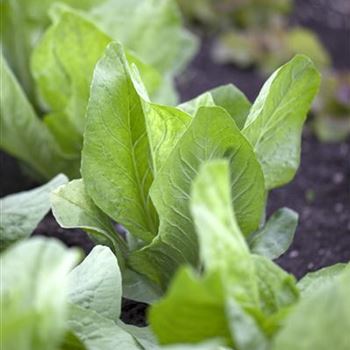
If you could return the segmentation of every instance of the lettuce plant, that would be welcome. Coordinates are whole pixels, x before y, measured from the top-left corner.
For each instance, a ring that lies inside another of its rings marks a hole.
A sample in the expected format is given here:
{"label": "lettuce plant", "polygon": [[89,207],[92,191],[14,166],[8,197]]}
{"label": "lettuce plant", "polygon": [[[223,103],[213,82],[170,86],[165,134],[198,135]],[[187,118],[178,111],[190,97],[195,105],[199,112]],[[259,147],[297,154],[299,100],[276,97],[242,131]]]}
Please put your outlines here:
{"label": "lettuce plant", "polygon": [[[173,84],[173,77],[180,71],[193,55],[197,45],[195,39],[181,27],[181,18],[173,1],[145,0],[136,2],[121,0],[111,1],[89,0],[80,2],[72,0],[66,2],[72,5],[76,3],[79,10],[60,4],[49,7],[51,1],[47,0],[39,10],[35,1],[28,1],[22,11],[16,9],[17,1],[1,4],[2,17],[6,23],[2,28],[2,42],[1,75],[3,84],[7,87],[1,95],[0,113],[3,133],[0,144],[1,148],[23,161],[39,179],[48,179],[61,172],[72,178],[79,177],[80,158],[86,111],[94,66],[103,53],[107,44],[114,40],[118,40],[124,43],[128,49],[127,55],[129,63],[137,66],[152,99],[170,104],[176,103],[177,97]],[[20,34],[23,28],[25,35],[19,35],[18,40],[13,40],[12,33]],[[48,27],[49,18],[47,12],[49,8],[52,24]],[[14,25],[18,30],[12,31]]]}
{"label": "lettuce plant", "polygon": [[[215,160],[203,165],[193,184],[190,205],[199,239],[200,255],[202,270],[197,272],[191,267],[183,267],[177,273],[165,297],[152,306],[149,317],[152,328],[162,344],[197,343],[213,338],[225,339],[226,345],[238,350],[251,350],[326,349],[333,348],[344,350],[348,348],[348,328],[350,320],[350,264],[338,264],[307,275],[297,284],[293,276],[289,275],[267,258],[253,253],[238,226],[230,198],[230,185],[229,162],[225,160]],[[261,237],[260,242],[266,241],[271,243],[270,235],[275,237],[274,245],[266,245],[272,252],[277,246],[281,247],[278,237],[281,233],[275,234],[272,229]],[[334,326],[338,321],[340,326]]]}
{"label": "lettuce plant", "polygon": [[[161,105],[151,102],[135,66],[130,66],[122,47],[113,42],[107,48],[103,57],[95,67],[87,113],[87,118],[82,156],[82,179],[59,188],[52,196],[53,211],[56,218],[63,227],[82,227],[109,246],[121,259],[122,273],[128,274],[132,271],[142,276],[152,284],[152,292],[156,291],[154,287],[164,291],[179,265],[190,264],[196,268],[201,267],[195,226],[190,213],[190,194],[191,184],[202,164],[210,159],[224,158],[229,160],[231,187],[231,201],[234,206],[238,225],[244,236],[248,238],[259,229],[264,217],[264,209],[268,191],[289,182],[293,178],[299,163],[301,133],[306,114],[319,85],[319,74],[310,60],[303,56],[297,56],[274,73],[265,84],[252,106],[242,93],[233,86],[221,87],[177,107]],[[125,241],[120,244],[120,238],[111,225],[110,219],[124,226],[127,232]]]}

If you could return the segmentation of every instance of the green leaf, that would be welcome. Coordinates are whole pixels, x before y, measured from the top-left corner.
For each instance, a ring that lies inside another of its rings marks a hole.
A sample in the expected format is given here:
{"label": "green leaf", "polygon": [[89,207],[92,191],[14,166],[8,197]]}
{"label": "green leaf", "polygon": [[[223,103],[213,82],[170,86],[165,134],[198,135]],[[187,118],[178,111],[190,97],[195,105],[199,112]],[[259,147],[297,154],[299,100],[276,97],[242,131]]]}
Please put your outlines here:
{"label": "green leaf", "polygon": [[[109,37],[97,29],[95,25],[68,8],[64,8],[64,10],[58,10],[60,14],[55,22],[47,32],[38,46],[33,53],[32,62],[32,69],[33,75],[37,82],[41,95],[52,111],[61,111],[67,116],[67,120],[70,126],[81,136],[84,130],[86,108],[89,97],[89,90],[94,68],[96,63],[103,53],[107,45],[111,40]],[[62,123],[60,118],[56,118],[50,122]],[[63,93],[64,95],[61,102],[56,96],[60,97]]]}
{"label": "green leaf", "polygon": [[260,309],[267,315],[271,315],[291,306],[298,300],[299,293],[294,276],[287,273],[276,264],[270,260],[262,256],[256,255],[252,255],[255,263],[256,279],[258,287],[260,299]]}
{"label": "green leaf", "polygon": [[265,335],[259,327],[255,319],[252,317],[232,298],[227,301],[226,312],[232,337],[234,339],[236,347],[241,350],[265,350],[269,349],[269,344],[268,340]]}
{"label": "green leaf", "polygon": [[199,107],[206,106],[219,106],[225,109],[231,116],[235,121],[239,129],[242,129],[248,115],[251,105],[249,101],[243,93],[236,87],[232,84],[226,84],[228,85],[223,85],[208,91],[200,95],[193,99],[179,105],[178,107],[191,115],[195,115]]}
{"label": "green leaf", "polygon": [[211,94],[210,91],[202,94],[194,98],[179,105],[178,108],[189,114],[193,116],[197,113],[199,108],[202,107],[208,107],[215,106],[215,103]]}
{"label": "green leaf", "polygon": [[108,46],[104,56],[99,62],[95,68],[87,114],[87,123],[85,133],[85,139],[82,156],[82,173],[87,192],[98,206],[106,213],[116,221],[122,224],[129,232],[147,242],[151,241],[157,229],[157,216],[149,196],[149,189],[153,179],[150,162],[150,150],[146,132],[145,119],[140,99],[134,87],[131,79],[128,65],[121,46],[113,43]]}
{"label": "green leaf", "polygon": [[254,262],[251,256],[245,239],[239,228],[235,217],[231,200],[229,164],[227,160],[216,160],[204,164],[193,183],[191,199],[191,210],[199,240],[200,254],[202,264],[207,272],[214,271],[219,271],[225,281],[225,287],[229,288],[228,293],[240,302],[253,305],[258,305],[258,294],[257,285],[255,279],[255,273]]}
{"label": "green leaf", "polygon": [[160,349],[155,338],[155,337],[151,331],[150,327],[138,327],[130,324],[126,324],[119,320],[118,325],[120,327],[132,335],[143,349],[146,350],[158,350]]}
{"label": "green leaf", "polygon": [[214,338],[221,338],[229,342],[230,340],[230,333],[225,314],[224,297],[224,291],[221,278],[219,274],[211,273],[199,279],[190,268],[180,268],[172,282],[165,297],[150,308],[149,317],[151,327],[161,344],[191,343],[195,343]]}
{"label": "green leaf", "polygon": [[191,116],[177,108],[169,106],[161,105],[151,102],[148,93],[149,89],[145,85],[136,66],[132,65],[130,72],[130,76],[134,87],[140,99],[145,119],[147,134],[150,146],[150,152],[152,160],[152,167],[154,175],[155,176],[168,157],[178,141],[186,130],[191,121]]}
{"label": "green leaf", "polygon": [[293,240],[298,221],[298,214],[292,210],[287,208],[281,208],[274,213],[262,229],[253,234],[251,238],[249,238],[249,245],[252,253],[264,256],[272,260],[277,258],[287,251]]}
{"label": "green leaf", "polygon": [[198,262],[198,255],[197,240],[189,210],[189,204],[191,184],[196,175],[202,163],[208,160],[227,156],[230,162],[232,202],[235,208],[237,220],[242,231],[247,235],[258,227],[264,204],[264,190],[263,177],[260,167],[250,146],[241,134],[232,119],[222,108],[214,107],[202,107],[198,112],[157,175],[151,189],[151,196],[161,220],[158,235],[151,244],[134,253],[130,257],[130,263],[133,269],[144,274],[159,285],[165,286],[179,265],[188,262],[196,266]]}
{"label": "green leaf", "polygon": [[304,121],[313,99],[317,93],[320,82],[320,75],[311,61],[306,56],[298,55],[275,72],[264,85],[258,97],[254,103],[247,118],[244,128],[243,133],[252,145],[261,164],[264,173],[266,188],[271,189],[282,185],[290,181],[294,176],[300,162],[300,152],[301,134]]}
{"label": "green leaf", "polygon": [[81,264],[76,267],[69,275],[68,298],[69,302],[80,306],[85,309],[92,310],[104,317],[116,321],[119,319],[121,311],[121,299],[122,295],[121,276],[117,260],[109,248],[101,246],[96,246],[84,260]]}
{"label": "green leaf", "polygon": [[334,283],[335,279],[339,277],[343,272],[347,268],[349,268],[349,264],[338,263],[338,264],[323,268],[317,271],[309,273],[300,280],[297,285],[300,291],[303,298],[313,293],[323,287]]}
{"label": "green leaf", "polygon": [[286,321],[284,327],[277,336],[272,350],[295,350],[297,345],[297,350],[308,350],[312,349],[325,350],[333,349],[342,350],[348,350],[349,346],[350,312],[350,270],[346,269],[339,277],[334,279],[332,283],[328,283],[316,290],[306,298],[303,298]]}
{"label": "green leaf", "polygon": [[119,234],[115,230],[109,217],[100,210],[86,193],[84,182],[81,178],[80,180],[74,180],[52,192],[51,197],[52,210],[56,220],[64,228],[80,228],[88,232],[97,243],[108,245],[118,257],[119,264],[124,268],[124,258],[127,252],[127,247],[125,242]]}
{"label": "green leaf", "polygon": [[70,313],[68,322],[68,326],[86,347],[89,350],[112,350],[121,349],[140,350],[142,348],[130,334],[124,330],[111,320],[102,316],[90,309],[85,309],[76,305],[72,305],[70,309]]}
{"label": "green leaf", "polygon": [[142,77],[142,81],[146,88],[148,93],[151,98],[153,102],[173,105],[177,103],[178,99],[178,93],[177,93],[173,79],[168,75],[164,75],[158,71],[158,67],[147,64],[140,60],[135,54],[128,51],[129,50],[124,49],[128,61],[131,66],[135,65],[139,75]]}
{"label": "green leaf", "polygon": [[86,347],[74,333],[70,331],[67,331],[64,340],[59,349],[60,350],[86,350]]}
{"label": "green leaf", "polygon": [[68,250],[58,241],[39,238],[34,238],[18,243],[7,250],[0,256],[1,272],[1,312],[7,316],[2,318],[1,327],[1,347],[7,350],[29,349],[44,350],[56,350],[65,333],[65,325],[67,314],[66,294],[65,287],[67,282],[66,275],[78,259],[78,251]]}
{"label": "green leaf", "polygon": [[5,58],[1,55],[0,66],[0,72],[2,84],[7,89],[2,89],[0,96],[0,117],[2,132],[2,136],[0,142],[0,147],[10,154],[27,163],[38,175],[42,179],[49,179],[60,172],[64,172],[68,175],[75,173],[76,169],[72,163],[63,157],[55,140],[50,133],[49,129],[40,121],[6,62]]}
{"label": "green leaf", "polygon": [[143,106],[146,119],[147,128],[153,161],[153,165],[154,173],[157,174],[168,158],[175,146],[182,136],[188,127],[191,121],[191,117],[177,108],[149,103],[143,100]]}
{"label": "green leaf", "polygon": [[251,104],[247,98],[237,87],[232,84],[228,84],[209,90],[212,96],[215,104],[224,108],[231,116],[235,121],[239,129],[242,129],[244,125],[250,109],[251,108]]}
{"label": "green leaf", "polygon": [[92,13],[93,19],[112,37],[117,39],[132,51],[136,53],[143,61],[157,68],[162,73],[180,72],[193,56],[198,46],[197,39],[186,30],[182,28],[182,21],[181,16],[175,1],[169,0],[160,1],[156,0],[110,0],[105,2],[102,6],[97,7]]}
{"label": "green leaf", "polygon": [[50,209],[50,202],[49,198],[50,192],[59,186],[67,182],[67,179],[64,175],[60,174],[46,184],[29,191],[19,193],[7,196],[0,199],[1,214],[0,233],[0,238],[1,250],[5,249],[6,247],[15,242],[22,239],[28,238]]}
{"label": "green leaf", "polygon": [[132,270],[128,269],[123,272],[123,297],[140,302],[149,304],[153,303],[161,297],[163,293],[159,286],[154,284],[142,275]]}

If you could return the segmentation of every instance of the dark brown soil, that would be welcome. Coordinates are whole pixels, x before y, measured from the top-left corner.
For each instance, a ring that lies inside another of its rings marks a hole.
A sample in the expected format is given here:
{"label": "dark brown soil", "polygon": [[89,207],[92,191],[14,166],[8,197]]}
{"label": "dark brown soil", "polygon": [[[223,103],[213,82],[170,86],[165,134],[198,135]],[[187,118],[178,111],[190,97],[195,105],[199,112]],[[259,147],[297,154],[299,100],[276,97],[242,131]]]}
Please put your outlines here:
{"label": "dark brown soil", "polygon": [[[321,267],[350,260],[350,140],[339,144],[323,144],[318,142],[306,127],[303,138],[303,149],[300,169],[293,183],[271,192],[268,208],[268,214],[281,207],[286,206],[292,208],[300,214],[300,221],[295,241],[289,251],[278,260],[280,264],[299,278],[309,271],[315,270]],[[324,0],[296,0],[296,9],[291,21],[305,25],[315,30],[331,53],[335,67],[341,69],[350,68],[350,31],[348,17],[336,10],[349,0],[335,0],[331,2]],[[211,38],[204,37],[201,50],[188,69],[178,80],[178,84],[182,99],[186,100],[220,84],[233,83],[241,89],[251,100],[255,98],[265,79],[253,70],[241,70],[233,66],[225,65],[217,66],[210,57]],[[1,183],[0,196],[31,188],[36,184],[22,173],[15,160],[1,152]],[[36,230],[35,234],[57,237],[70,246],[81,246],[87,253],[94,246],[85,233],[79,230],[65,230],[60,228],[49,213]],[[124,321],[140,324],[144,322],[144,305],[123,301]]]}

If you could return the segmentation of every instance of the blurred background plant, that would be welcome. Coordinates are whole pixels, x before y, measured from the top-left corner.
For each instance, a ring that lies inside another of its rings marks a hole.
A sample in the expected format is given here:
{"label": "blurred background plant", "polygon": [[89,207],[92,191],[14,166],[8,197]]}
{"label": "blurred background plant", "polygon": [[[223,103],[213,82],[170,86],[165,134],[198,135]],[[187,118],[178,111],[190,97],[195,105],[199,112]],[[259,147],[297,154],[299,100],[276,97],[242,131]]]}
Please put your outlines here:
{"label": "blurred background plant", "polygon": [[[330,55],[315,33],[306,27],[292,25],[290,19],[294,4],[293,0],[196,0],[192,1],[182,0],[177,0],[181,9],[189,22],[194,25],[199,25],[202,31],[215,35],[212,45],[212,57],[218,64],[233,64],[243,69],[256,67],[262,75],[266,76],[297,53],[305,54],[311,58],[322,72],[323,80],[319,95],[313,109],[314,118],[312,127],[319,140],[326,142],[336,142],[346,139],[350,133],[349,93],[350,89],[349,71],[337,72],[333,67]],[[342,2],[337,2],[337,10],[350,13],[350,3]]]}
{"label": "blurred background plant", "polygon": [[316,116],[314,124],[314,130],[316,134],[321,141],[340,141],[346,139],[350,133],[350,71],[328,71],[323,74],[323,82],[319,93],[314,105],[313,110]]}

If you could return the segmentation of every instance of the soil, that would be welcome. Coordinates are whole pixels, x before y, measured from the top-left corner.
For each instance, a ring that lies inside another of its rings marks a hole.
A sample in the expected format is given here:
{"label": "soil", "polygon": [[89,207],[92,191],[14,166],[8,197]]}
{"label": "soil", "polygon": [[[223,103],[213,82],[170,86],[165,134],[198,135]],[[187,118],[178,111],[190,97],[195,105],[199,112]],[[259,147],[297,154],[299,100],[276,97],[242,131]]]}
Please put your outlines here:
{"label": "soil", "polygon": [[[271,192],[268,205],[268,214],[283,206],[290,207],[300,214],[300,220],[293,246],[278,261],[285,269],[299,278],[310,271],[339,262],[346,262],[350,260],[350,140],[336,144],[323,144],[317,141],[307,126],[303,136],[301,164],[299,171],[293,182],[282,188]],[[345,8],[348,0],[307,0],[297,0],[295,11],[291,19],[291,23],[298,23],[311,28],[316,31],[333,57],[334,66],[339,69],[350,69],[350,30],[347,18],[339,9]],[[177,82],[182,100],[187,100],[209,89],[222,84],[233,83],[241,89],[251,100],[255,98],[265,79],[252,69],[243,70],[231,65],[217,65],[211,60],[210,53],[212,38],[204,35],[200,51],[190,66]],[[0,195],[2,196],[34,187],[35,183],[26,176],[13,158],[1,152],[0,157],[1,170]],[[85,233],[79,230],[64,230],[58,226],[50,213],[39,225],[34,234],[59,238],[69,246],[78,246],[89,252],[94,245]],[[145,305],[123,300],[123,321],[144,325]]]}

